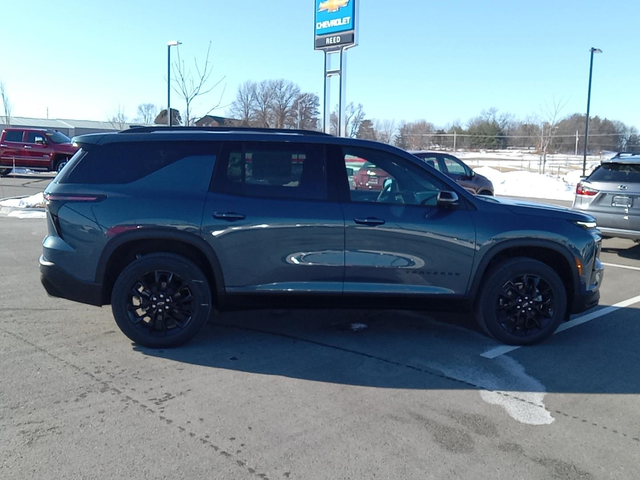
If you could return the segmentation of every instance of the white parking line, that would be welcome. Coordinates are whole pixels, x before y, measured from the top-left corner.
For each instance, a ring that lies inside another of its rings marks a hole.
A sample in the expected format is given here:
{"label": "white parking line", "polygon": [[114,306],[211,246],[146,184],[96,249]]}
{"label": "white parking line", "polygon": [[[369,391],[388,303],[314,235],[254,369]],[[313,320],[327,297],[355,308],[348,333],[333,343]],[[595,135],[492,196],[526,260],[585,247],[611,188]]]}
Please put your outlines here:
{"label": "white parking line", "polygon": [[[596,319],[623,308],[625,308],[634,304],[640,302],[640,295],[623,301],[608,307],[603,308],[591,313],[577,317],[574,319],[560,325],[555,334]],[[481,354],[483,358],[493,359],[497,357],[521,348],[520,346],[510,346],[505,345],[493,348]]]}
{"label": "white parking line", "polygon": [[605,263],[603,261],[602,265],[612,267],[627,269],[632,270],[640,271],[640,267],[636,267],[624,265],[615,264]]}

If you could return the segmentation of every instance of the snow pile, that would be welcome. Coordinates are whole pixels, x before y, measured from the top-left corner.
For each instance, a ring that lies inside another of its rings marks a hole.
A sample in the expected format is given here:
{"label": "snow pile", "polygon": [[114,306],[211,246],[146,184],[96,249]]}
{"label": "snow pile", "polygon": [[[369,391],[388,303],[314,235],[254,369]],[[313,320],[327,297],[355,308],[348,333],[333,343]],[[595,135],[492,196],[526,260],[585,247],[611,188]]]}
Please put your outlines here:
{"label": "snow pile", "polygon": [[563,180],[541,174],[525,171],[502,172],[490,167],[479,167],[474,169],[475,172],[488,178],[492,181],[496,195],[563,200],[573,200],[574,196],[574,187]]}
{"label": "snow pile", "polygon": [[27,197],[16,198],[12,198],[0,201],[0,207],[23,208],[44,208],[45,206],[43,194],[41,191],[40,193]]}

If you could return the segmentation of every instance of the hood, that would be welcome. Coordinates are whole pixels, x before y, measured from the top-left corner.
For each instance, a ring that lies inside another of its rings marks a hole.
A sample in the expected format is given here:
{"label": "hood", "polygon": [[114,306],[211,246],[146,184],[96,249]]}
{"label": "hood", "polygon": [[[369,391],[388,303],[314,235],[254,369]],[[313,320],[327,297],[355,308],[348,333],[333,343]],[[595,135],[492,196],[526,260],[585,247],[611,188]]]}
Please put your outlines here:
{"label": "hood", "polygon": [[485,197],[479,196],[478,198],[482,201],[502,206],[511,212],[520,215],[540,216],[561,219],[565,219],[571,221],[596,221],[593,217],[584,213],[575,211],[565,207],[554,205],[537,203],[525,200],[519,200],[508,198]]}

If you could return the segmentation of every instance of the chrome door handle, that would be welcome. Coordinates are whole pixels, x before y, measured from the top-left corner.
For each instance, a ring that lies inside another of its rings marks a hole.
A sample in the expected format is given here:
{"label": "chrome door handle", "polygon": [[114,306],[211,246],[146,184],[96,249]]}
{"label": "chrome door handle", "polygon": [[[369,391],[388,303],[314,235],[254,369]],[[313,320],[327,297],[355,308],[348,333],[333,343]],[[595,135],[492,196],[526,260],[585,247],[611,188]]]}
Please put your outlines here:
{"label": "chrome door handle", "polygon": [[354,222],[358,224],[372,226],[385,224],[385,220],[380,219],[373,217],[368,217],[366,218],[356,218],[355,217]]}
{"label": "chrome door handle", "polygon": [[32,147],[28,145],[26,145],[25,144],[24,149],[32,149]]}
{"label": "chrome door handle", "polygon": [[217,219],[221,219],[231,221],[242,220],[246,218],[245,215],[236,213],[234,212],[228,212],[222,213],[214,212],[213,217]]}

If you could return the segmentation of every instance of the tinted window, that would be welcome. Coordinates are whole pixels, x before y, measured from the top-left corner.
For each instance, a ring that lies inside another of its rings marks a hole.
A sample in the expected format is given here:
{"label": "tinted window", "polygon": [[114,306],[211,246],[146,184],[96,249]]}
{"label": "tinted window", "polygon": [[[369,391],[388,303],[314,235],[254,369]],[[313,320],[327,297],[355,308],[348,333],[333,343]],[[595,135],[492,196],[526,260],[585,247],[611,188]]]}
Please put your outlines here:
{"label": "tinted window", "polygon": [[350,199],[354,202],[370,202],[390,204],[425,205],[435,206],[437,202],[437,194],[443,189],[443,185],[424,170],[397,156],[378,150],[355,148],[344,148],[343,153],[346,167],[357,158],[363,163],[350,182]]}
{"label": "tinted window", "polygon": [[31,144],[40,143],[45,143],[45,137],[44,133],[38,132],[27,132],[26,144],[27,143],[33,143]]}
{"label": "tinted window", "polygon": [[420,156],[425,162],[427,164],[439,171],[441,171],[440,165],[439,161],[437,157],[432,155],[427,155],[423,156]]}
{"label": "tinted window", "polygon": [[450,175],[459,176],[464,176],[470,174],[462,163],[452,158],[444,157],[444,162],[446,166],[447,170]]}
{"label": "tinted window", "polygon": [[98,146],[91,146],[86,155],[74,166],[60,183],[107,184],[125,184],[138,180],[162,169],[182,159],[197,156],[207,156],[214,160],[218,149],[218,144],[207,142],[139,142],[115,143]]}
{"label": "tinted window", "polygon": [[261,197],[311,199],[321,200],[327,198],[326,170],[324,146],[303,144],[255,143],[238,143],[228,145],[222,155],[222,160],[216,175],[215,190],[229,193]]}
{"label": "tinted window", "polygon": [[6,131],[5,136],[5,141],[10,142],[22,142],[23,136],[23,131]]}
{"label": "tinted window", "polygon": [[589,177],[588,180],[596,182],[617,182],[640,183],[640,164],[610,163],[612,164],[603,164],[596,169]]}
{"label": "tinted window", "polygon": [[66,144],[71,143],[71,139],[65,135],[59,132],[46,132],[46,135],[49,140],[54,143],[59,144]]}

